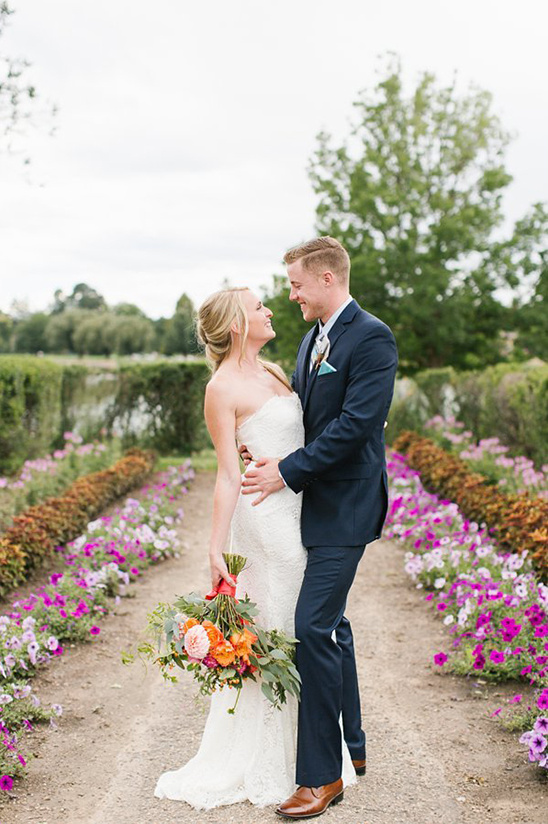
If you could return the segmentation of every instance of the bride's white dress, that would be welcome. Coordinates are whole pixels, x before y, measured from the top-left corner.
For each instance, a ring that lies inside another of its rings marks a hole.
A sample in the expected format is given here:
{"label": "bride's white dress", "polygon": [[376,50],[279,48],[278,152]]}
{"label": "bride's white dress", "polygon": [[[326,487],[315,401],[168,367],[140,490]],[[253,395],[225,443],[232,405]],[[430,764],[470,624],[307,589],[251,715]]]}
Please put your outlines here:
{"label": "bride's white dress", "polygon": [[[295,790],[297,702],[291,695],[282,710],[274,709],[261,692],[260,684],[249,680],[244,684],[234,716],[226,711],[235,704],[236,692],[226,688],[212,696],[210,709],[200,746],[196,755],[180,769],[162,773],[154,790],[157,797],[185,801],[197,809],[206,809],[248,800],[257,806],[282,802]],[[294,631],[294,613],[306,563],[306,551],[301,543],[300,530],[301,496],[286,487],[255,507],[251,506],[254,496],[240,495],[232,521],[233,551],[246,556],[249,561],[238,579],[237,597],[247,593],[260,609],[256,622],[266,628],[279,628],[292,635]],[[301,404],[297,394],[273,397],[239,427],[236,434],[239,443],[245,443],[254,456],[284,456],[305,444]],[[356,779],[348,750],[344,746],[343,779],[347,785]]]}

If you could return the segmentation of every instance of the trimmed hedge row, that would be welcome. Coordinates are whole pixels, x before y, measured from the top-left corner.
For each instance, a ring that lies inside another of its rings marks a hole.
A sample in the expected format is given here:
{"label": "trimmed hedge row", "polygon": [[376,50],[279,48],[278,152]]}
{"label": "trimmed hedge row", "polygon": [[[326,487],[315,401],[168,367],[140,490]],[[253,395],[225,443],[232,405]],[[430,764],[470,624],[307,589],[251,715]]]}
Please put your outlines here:
{"label": "trimmed hedge row", "polygon": [[10,473],[18,468],[28,457],[36,457],[49,451],[60,431],[61,413],[59,399],[61,393],[63,369],[55,363],[31,356],[0,356],[0,472]]}
{"label": "trimmed hedge row", "polygon": [[204,361],[159,360],[147,363],[132,363],[115,369],[71,364],[62,364],[36,356],[2,356],[0,360],[0,475],[14,473],[26,459],[38,457],[62,445],[64,431],[73,429],[87,441],[95,438],[103,427],[112,433],[121,435],[125,446],[138,444],[152,447],[161,452],[187,453],[201,448],[208,443],[203,417],[203,395],[209,372]]}
{"label": "trimmed hedge row", "polygon": [[81,533],[89,521],[94,519],[112,502],[143,482],[153,469],[156,457],[152,452],[132,449],[110,468],[77,479],[61,496],[52,497],[41,503],[32,507],[13,519],[13,524],[0,539],[0,595],[4,595],[20,583],[47,558],[52,556],[56,546],[69,542]]}
{"label": "trimmed hedge row", "polygon": [[514,364],[499,364],[480,371],[456,372],[453,368],[432,369],[417,373],[412,379],[398,379],[386,434],[391,443],[402,432],[408,430],[422,431],[423,424],[434,415],[453,416],[464,424],[478,439],[496,436],[510,448],[512,454],[522,454],[530,458],[539,466],[548,461],[548,365],[536,362]]}
{"label": "trimmed hedge row", "polygon": [[410,430],[401,434],[393,444],[395,450],[404,454],[409,465],[419,472],[423,485],[438,495],[449,499],[457,504],[467,518],[487,525],[503,551],[516,552],[528,551],[536,566],[545,578],[548,573],[548,501],[523,495],[505,495],[498,487],[491,485],[483,475],[471,472],[463,461],[444,450],[432,441]]}
{"label": "trimmed hedge row", "polygon": [[117,434],[121,434],[125,445],[137,443],[156,449],[161,453],[175,452],[182,455],[201,448],[209,443],[203,415],[203,405],[205,386],[210,373],[205,361],[175,361],[159,360],[154,362],[121,366],[118,375],[118,389],[115,402],[110,414],[109,426]]}

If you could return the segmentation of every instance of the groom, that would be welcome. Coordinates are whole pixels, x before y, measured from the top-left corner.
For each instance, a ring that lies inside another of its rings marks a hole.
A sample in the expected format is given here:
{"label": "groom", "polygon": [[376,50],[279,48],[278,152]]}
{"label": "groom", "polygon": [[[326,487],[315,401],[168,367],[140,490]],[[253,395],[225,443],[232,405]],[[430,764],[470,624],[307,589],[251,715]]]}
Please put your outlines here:
{"label": "groom", "polygon": [[308,552],[307,566],[296,609],[297,665],[302,681],[298,728],[296,792],[275,810],[281,817],[296,819],[320,815],[331,805],[343,799],[341,715],[345,739],[357,774],[365,774],[365,735],[361,727],[360,700],[351,626],[344,614],[348,594],[366,544],[380,537],[387,510],[387,483],[384,443],[384,425],[392,398],[397,362],[396,344],[390,328],[360,307],[349,294],[350,259],[344,247],[332,237],[319,237],[288,251],[284,257],[291,288],[289,299],[299,303],[305,321],[318,321],[300,343],[292,383],[302,402],[306,445],[282,459],[263,457],[245,474],[243,494],[258,494],[254,506],[287,485],[296,493],[303,492],[301,524],[302,541]]}

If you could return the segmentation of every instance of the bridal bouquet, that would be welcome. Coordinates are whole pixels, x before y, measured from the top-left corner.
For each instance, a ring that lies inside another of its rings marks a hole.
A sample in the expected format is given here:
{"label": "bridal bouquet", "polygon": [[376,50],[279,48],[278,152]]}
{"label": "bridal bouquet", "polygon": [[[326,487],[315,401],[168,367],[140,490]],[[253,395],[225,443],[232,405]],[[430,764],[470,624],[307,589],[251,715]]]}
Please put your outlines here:
{"label": "bridal bouquet", "polygon": [[[175,667],[192,672],[202,695],[209,695],[223,687],[235,688],[238,692],[235,705],[228,711],[233,714],[245,679],[262,680],[261,689],[267,699],[278,709],[286,702],[287,692],[299,698],[300,678],[293,662],[296,640],[275,629],[265,630],[255,624],[253,618],[257,613],[256,605],[247,598],[238,601],[235,596],[236,589],[223,580],[215,589],[203,598],[193,593],[178,598],[173,605],[161,604],[149,615],[148,632],[155,638],[155,645],[147,643],[140,646],[139,651],[159,666],[165,679],[174,682],[178,679],[173,673]],[[229,572],[235,580],[244,567],[247,560],[241,555],[223,554]]]}

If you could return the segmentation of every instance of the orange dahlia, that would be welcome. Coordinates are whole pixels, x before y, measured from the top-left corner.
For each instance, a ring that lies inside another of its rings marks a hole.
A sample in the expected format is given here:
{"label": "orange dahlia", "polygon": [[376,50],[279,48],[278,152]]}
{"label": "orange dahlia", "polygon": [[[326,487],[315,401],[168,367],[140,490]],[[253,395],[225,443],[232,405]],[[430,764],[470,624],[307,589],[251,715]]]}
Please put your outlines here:
{"label": "orange dahlia", "polygon": [[211,647],[215,646],[225,639],[219,629],[210,621],[206,619],[201,623],[206,632],[208,636],[210,643]]}
{"label": "orange dahlia", "polygon": [[214,647],[210,651],[216,660],[223,666],[228,666],[233,662],[236,656],[236,653],[234,648],[230,642],[226,640],[222,640]]}
{"label": "orange dahlia", "polygon": [[199,624],[199,621],[195,618],[190,618],[182,625],[184,626],[179,625],[183,634],[187,634],[186,633],[190,628]]}
{"label": "orange dahlia", "polygon": [[230,641],[239,657],[247,657],[251,651],[253,643],[257,640],[257,636],[252,633],[245,627],[241,632],[233,633],[230,637]]}

